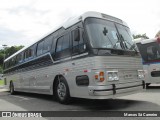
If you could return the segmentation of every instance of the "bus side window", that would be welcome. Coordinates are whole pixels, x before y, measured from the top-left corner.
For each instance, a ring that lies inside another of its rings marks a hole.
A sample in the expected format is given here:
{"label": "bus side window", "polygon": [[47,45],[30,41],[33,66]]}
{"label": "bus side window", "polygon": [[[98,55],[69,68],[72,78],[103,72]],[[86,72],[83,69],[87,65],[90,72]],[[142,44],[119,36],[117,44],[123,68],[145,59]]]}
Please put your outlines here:
{"label": "bus side window", "polygon": [[23,58],[23,53],[19,53],[17,56],[16,61],[17,64],[22,62]]}
{"label": "bus side window", "polygon": [[69,34],[65,34],[67,35],[62,36],[59,38],[57,40],[56,48],[55,59],[59,59],[64,58],[71,56],[70,45],[70,39]]}
{"label": "bus side window", "polygon": [[58,37],[56,49],[56,53],[61,51],[62,47],[63,38],[65,38],[63,36],[59,38]]}
{"label": "bus side window", "polygon": [[49,51],[50,51],[52,44],[52,42],[53,36],[47,36],[49,37],[45,38],[44,42],[43,53],[45,53]]}
{"label": "bus side window", "polygon": [[19,53],[16,57],[15,55],[15,65],[18,65],[21,58],[21,54],[23,53]]}
{"label": "bus side window", "polygon": [[24,53],[25,60],[28,60],[34,57],[35,51],[34,52],[35,46],[34,44],[33,46],[29,47]]}
{"label": "bus side window", "polygon": [[37,56],[41,55],[43,52],[43,48],[44,40],[40,42],[39,41],[37,48]]}
{"label": "bus side window", "polygon": [[10,61],[10,67],[16,66],[15,65],[15,64],[16,60],[15,62],[16,58],[14,56]]}
{"label": "bus side window", "polygon": [[80,29],[76,29],[71,32],[72,38],[72,55],[76,55],[81,53],[85,51],[84,46],[84,41],[82,35],[82,31]]}
{"label": "bus side window", "polygon": [[5,69],[8,69],[9,67],[9,61],[10,60],[6,61],[5,65]]}

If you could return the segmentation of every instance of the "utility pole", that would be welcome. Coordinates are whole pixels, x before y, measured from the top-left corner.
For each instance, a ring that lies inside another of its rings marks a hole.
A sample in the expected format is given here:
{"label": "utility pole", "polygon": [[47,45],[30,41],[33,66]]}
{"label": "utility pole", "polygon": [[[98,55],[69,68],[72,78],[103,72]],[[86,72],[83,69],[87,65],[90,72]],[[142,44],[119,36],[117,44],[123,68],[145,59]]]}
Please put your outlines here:
{"label": "utility pole", "polygon": [[[5,52],[5,50],[7,46],[8,45],[3,44],[5,45],[2,45],[4,49],[4,53],[3,64],[4,66],[5,55],[6,57]],[[7,85],[7,82],[5,77],[4,81],[4,85]],[[4,70],[3,71],[4,73]]]}
{"label": "utility pole", "polygon": [[3,63],[5,59],[5,48],[8,46],[4,44],[5,45],[2,45],[4,49],[4,54]]}

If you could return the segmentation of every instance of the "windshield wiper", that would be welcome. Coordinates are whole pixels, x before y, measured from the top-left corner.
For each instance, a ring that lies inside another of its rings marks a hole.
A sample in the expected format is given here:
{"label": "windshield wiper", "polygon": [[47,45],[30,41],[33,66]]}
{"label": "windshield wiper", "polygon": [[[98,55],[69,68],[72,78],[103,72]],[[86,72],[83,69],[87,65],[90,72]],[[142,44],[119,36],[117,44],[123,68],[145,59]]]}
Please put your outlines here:
{"label": "windshield wiper", "polygon": [[119,43],[120,43],[121,48],[124,49],[125,49],[123,42],[119,36],[117,32],[116,35],[118,39],[118,41],[117,41],[113,47],[113,48],[117,48],[117,45],[116,44]]}
{"label": "windshield wiper", "polygon": [[134,49],[137,54],[138,52],[136,49],[136,45],[134,44],[133,43],[129,49],[130,50]]}
{"label": "windshield wiper", "polygon": [[[113,48],[115,48],[116,45],[119,41],[122,49],[127,49],[131,50],[134,49],[137,54],[139,52],[135,49],[135,45],[133,44],[131,45],[128,41],[124,39],[122,35],[120,33],[120,38],[117,33],[116,33],[118,40],[115,44]],[[132,47],[129,48],[127,47],[126,42]]]}
{"label": "windshield wiper", "polygon": [[[135,48],[135,44],[133,44],[131,45],[126,39],[125,41],[122,35],[121,36],[121,37],[124,43],[125,43],[125,47],[130,50],[134,49],[136,53],[137,52],[138,54],[138,52]],[[127,47],[126,42],[132,47],[129,48]]]}
{"label": "windshield wiper", "polygon": [[128,44],[128,41],[124,40],[124,36],[123,38],[122,34],[120,34],[120,37],[125,48],[125,49],[129,49],[128,48],[126,44],[126,41]]}

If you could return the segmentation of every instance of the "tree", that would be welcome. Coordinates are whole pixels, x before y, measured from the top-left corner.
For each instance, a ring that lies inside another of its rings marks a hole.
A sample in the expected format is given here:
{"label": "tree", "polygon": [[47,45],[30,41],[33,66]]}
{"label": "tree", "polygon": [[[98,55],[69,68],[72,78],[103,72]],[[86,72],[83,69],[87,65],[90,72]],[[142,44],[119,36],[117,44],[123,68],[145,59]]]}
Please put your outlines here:
{"label": "tree", "polygon": [[160,29],[155,36],[156,37],[160,37]]}
{"label": "tree", "polygon": [[0,51],[0,65],[4,64],[3,63],[4,55],[5,54]]}
{"label": "tree", "polygon": [[[22,46],[13,46],[5,48],[5,58],[9,57],[10,56],[16,52],[24,47],[25,46],[20,45]],[[4,49],[3,49],[1,50],[0,51],[0,73],[2,73],[2,68],[4,57]]]}
{"label": "tree", "polygon": [[144,34],[140,34],[134,35],[133,33],[133,38],[135,39],[140,38],[149,39],[149,38],[146,34],[145,32]]}
{"label": "tree", "polygon": [[9,57],[10,56],[16,52],[24,47],[25,46],[11,46],[11,47],[6,49],[5,51],[6,55],[5,58]]}

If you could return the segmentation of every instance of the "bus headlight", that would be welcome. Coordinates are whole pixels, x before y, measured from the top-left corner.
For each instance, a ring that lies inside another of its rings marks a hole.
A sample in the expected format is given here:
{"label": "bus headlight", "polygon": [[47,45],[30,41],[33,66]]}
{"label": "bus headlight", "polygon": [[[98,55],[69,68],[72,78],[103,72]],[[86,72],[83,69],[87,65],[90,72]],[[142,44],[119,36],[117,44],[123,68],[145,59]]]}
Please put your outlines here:
{"label": "bus headlight", "polygon": [[114,79],[114,78],[111,72],[109,72],[108,75],[108,79],[109,81],[113,81]]}
{"label": "bus headlight", "polygon": [[118,72],[114,72],[113,74],[114,80],[119,80]]}
{"label": "bus headlight", "polygon": [[111,81],[115,80],[119,80],[118,71],[109,71],[107,72],[108,74],[108,80]]}
{"label": "bus headlight", "polygon": [[138,79],[143,79],[144,77],[144,71],[142,70],[138,70]]}

